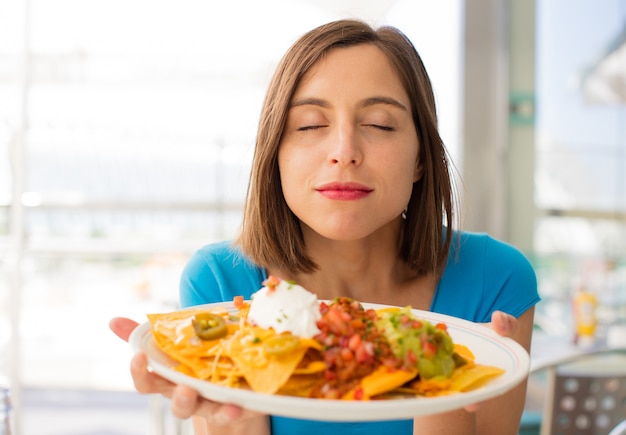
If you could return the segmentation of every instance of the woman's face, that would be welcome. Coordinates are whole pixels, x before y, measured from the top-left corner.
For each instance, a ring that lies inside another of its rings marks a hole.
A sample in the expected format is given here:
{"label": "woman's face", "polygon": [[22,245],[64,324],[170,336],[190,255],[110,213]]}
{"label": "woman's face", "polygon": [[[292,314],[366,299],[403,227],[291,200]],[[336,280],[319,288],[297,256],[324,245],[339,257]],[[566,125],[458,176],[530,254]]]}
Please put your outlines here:
{"label": "woman's face", "polygon": [[279,149],[278,159],[283,192],[288,205],[302,223],[305,234],[311,229],[322,236],[334,240],[357,240],[368,236],[393,222],[396,226],[409,201],[413,184],[421,175],[418,154],[419,145],[410,107],[410,102],[397,74],[384,53],[374,45],[364,44],[348,48],[333,48],[302,79],[291,102],[284,134]]}

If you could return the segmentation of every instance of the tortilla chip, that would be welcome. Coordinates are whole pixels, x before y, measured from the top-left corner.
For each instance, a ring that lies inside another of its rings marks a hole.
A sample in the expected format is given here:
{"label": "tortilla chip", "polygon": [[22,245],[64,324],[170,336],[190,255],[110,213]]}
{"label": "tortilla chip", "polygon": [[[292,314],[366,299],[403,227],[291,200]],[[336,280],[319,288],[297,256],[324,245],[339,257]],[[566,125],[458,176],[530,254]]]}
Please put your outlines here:
{"label": "tortilla chip", "polygon": [[443,391],[448,391],[450,386],[451,382],[450,378],[436,377],[428,379],[420,379],[413,382],[409,385],[415,394],[422,396],[431,396],[440,395]]}
{"label": "tortilla chip", "polygon": [[[196,314],[208,311],[201,309],[196,309],[162,314],[149,314],[148,317],[155,342],[162,351],[180,364],[175,368],[179,371],[197,378],[222,383],[226,378],[241,377],[241,372],[237,370],[232,360],[221,356],[221,339],[211,340],[202,340],[195,335],[192,323],[192,319]],[[228,330],[227,337],[233,335],[239,328],[239,324],[228,324]],[[228,316],[227,311],[210,311],[213,313]]]}
{"label": "tortilla chip", "polygon": [[390,369],[384,366],[380,366],[375,370],[363,378],[357,387],[347,392],[342,398],[345,400],[367,400],[373,396],[385,393],[399,387],[414,378],[417,374],[417,369],[406,370],[402,369]]}
{"label": "tortilla chip", "polygon": [[466,346],[461,344],[455,343],[454,346],[454,352],[463,357],[466,361],[471,362],[475,361],[475,356],[471,350]]}
{"label": "tortilla chip", "polygon": [[310,394],[318,383],[321,376],[322,376],[320,372],[310,374],[293,374],[280,388],[276,394],[300,397],[310,397]]}
{"label": "tortilla chip", "polygon": [[256,330],[255,337],[260,339],[255,343],[242,343],[242,340],[234,340],[225,352],[234,362],[237,367],[242,373],[247,382],[254,391],[269,394],[274,394],[287,382],[309,348],[306,343],[301,340],[298,348],[293,351],[280,355],[268,355],[263,348],[263,340],[275,335],[274,331],[258,328],[252,328]]}
{"label": "tortilla chip", "polygon": [[304,365],[300,364],[294,371],[294,375],[298,375],[314,374],[322,372],[327,368],[325,361],[311,361]]}
{"label": "tortilla chip", "polygon": [[450,390],[454,391],[465,392],[476,389],[484,385],[489,381],[505,372],[503,370],[497,367],[477,364],[460,367],[454,372],[451,378]]}

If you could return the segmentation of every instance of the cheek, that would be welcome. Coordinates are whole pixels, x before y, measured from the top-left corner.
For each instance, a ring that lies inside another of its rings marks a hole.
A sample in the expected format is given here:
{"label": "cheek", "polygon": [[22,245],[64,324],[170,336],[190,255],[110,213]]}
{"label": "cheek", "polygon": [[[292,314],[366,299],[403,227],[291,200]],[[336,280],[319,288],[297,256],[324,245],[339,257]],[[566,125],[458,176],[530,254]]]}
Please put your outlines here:
{"label": "cheek", "polygon": [[408,203],[411,195],[414,183],[419,179],[420,171],[416,170],[416,166],[415,159],[411,158],[406,158],[395,162],[394,169],[390,169],[392,172],[392,185],[390,186],[392,194],[395,192],[396,197],[402,202]]}
{"label": "cheek", "polygon": [[382,155],[378,157],[386,162],[387,171],[391,173],[396,178],[396,182],[401,183],[403,186],[405,183],[412,184],[418,179],[421,173],[417,161],[418,158],[417,153],[410,151],[386,156]]}
{"label": "cheek", "polygon": [[298,198],[298,186],[302,186],[302,181],[303,171],[299,169],[298,160],[294,155],[287,151],[280,150],[278,156],[278,164],[282,191],[289,207],[292,209],[293,201]]}
{"label": "cheek", "polygon": [[283,180],[288,179],[305,179],[307,174],[319,167],[319,156],[315,152],[308,148],[304,147],[294,147],[288,145],[280,148],[277,156],[279,171]]}
{"label": "cheek", "polygon": [[282,184],[284,190],[286,183],[287,185],[294,175],[294,171],[293,169],[296,164],[292,154],[287,151],[280,150],[278,154],[278,162],[279,172]]}

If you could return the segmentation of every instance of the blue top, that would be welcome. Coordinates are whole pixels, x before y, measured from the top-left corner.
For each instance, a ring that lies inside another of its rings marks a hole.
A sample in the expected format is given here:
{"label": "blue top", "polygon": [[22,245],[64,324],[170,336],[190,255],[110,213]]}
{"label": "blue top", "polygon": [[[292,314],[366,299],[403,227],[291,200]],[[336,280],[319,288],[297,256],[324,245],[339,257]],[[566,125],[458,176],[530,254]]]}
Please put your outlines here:
{"label": "blue top", "polygon": [[[459,239],[454,238],[448,261],[443,275],[439,282],[429,310],[481,323],[490,322],[492,312],[499,310],[518,317],[539,301],[536,277],[531,264],[521,252],[512,246],[484,234],[462,232]],[[262,287],[262,283],[267,277],[266,271],[253,264],[230,242],[220,242],[203,247],[192,256],[182,273],[180,285],[180,301],[182,307],[232,300],[235,296],[242,295],[247,299]],[[271,416],[272,435],[300,434],[351,435],[378,434],[388,432],[396,435],[413,434],[413,420],[344,423],[303,420]]]}

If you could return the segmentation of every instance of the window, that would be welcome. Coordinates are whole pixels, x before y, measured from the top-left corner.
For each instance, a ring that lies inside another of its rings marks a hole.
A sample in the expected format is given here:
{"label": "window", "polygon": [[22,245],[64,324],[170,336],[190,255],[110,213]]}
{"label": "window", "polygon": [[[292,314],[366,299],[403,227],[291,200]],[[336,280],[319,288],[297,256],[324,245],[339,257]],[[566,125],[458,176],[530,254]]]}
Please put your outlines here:
{"label": "window", "polygon": [[[13,0],[0,4],[0,326],[0,375],[10,375],[24,390],[24,404],[30,406],[28,392],[97,391],[112,393],[133,391],[127,366],[131,350],[108,331],[107,321],[118,314],[142,320],[146,313],[176,308],[178,277],[187,257],[204,243],[233,237],[238,231],[260,107],[269,78],[280,56],[297,36],[319,24],[343,17],[359,17],[375,24],[396,24],[416,43],[432,76],[440,106],[442,133],[454,158],[459,147],[458,117],[461,1],[439,7],[427,1],[389,0],[379,2],[302,0],[291,1],[117,0]],[[69,433],[60,426],[36,427],[32,408],[24,409],[23,427],[30,435]],[[67,413],[90,415],[67,406]],[[66,404],[68,395],[53,397]]]}
{"label": "window", "polygon": [[613,78],[617,89],[625,84],[623,56],[621,62],[621,77],[602,77],[603,63],[625,46],[626,10],[624,3],[619,1],[604,2],[601,7],[589,1],[543,1],[537,2],[537,95],[535,201],[540,214],[536,222],[535,245],[537,265],[544,302],[538,319],[543,326],[559,334],[570,334],[570,296],[581,285],[599,295],[601,321],[607,323],[626,319],[626,154],[626,99],[623,93],[608,95],[605,87]]}

